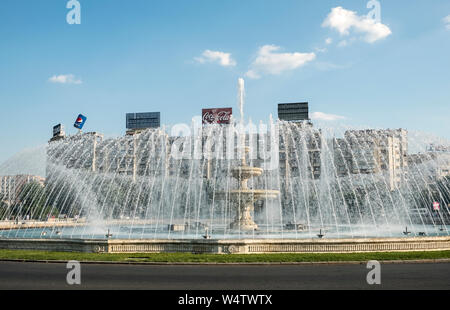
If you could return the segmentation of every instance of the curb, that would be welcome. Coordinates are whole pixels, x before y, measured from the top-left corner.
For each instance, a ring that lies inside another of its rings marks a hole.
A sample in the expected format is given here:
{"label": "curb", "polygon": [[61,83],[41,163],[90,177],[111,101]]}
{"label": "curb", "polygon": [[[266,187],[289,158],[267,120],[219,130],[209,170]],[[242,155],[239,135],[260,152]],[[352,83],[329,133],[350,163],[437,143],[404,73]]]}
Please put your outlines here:
{"label": "curb", "polygon": [[[116,262],[110,261],[80,261],[80,263],[88,265],[117,265],[158,266],[233,266],[272,266],[295,265],[301,266],[310,265],[363,265],[367,263],[367,261],[341,261],[319,262],[280,262],[240,263],[220,263],[208,262],[204,263],[186,262],[132,262],[120,261]],[[422,260],[381,260],[380,263],[387,264],[427,264],[446,263],[450,263],[450,259],[426,259]],[[37,260],[15,259],[0,259],[0,262],[44,263],[45,264],[65,264],[69,261],[63,260]]]}

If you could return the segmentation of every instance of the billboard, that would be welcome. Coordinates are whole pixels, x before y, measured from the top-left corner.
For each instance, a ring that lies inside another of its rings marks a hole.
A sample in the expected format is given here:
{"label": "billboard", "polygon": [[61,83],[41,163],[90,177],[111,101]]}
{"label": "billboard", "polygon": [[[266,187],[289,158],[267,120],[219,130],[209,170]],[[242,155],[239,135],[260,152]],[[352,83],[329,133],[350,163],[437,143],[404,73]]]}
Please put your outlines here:
{"label": "billboard", "polygon": [[65,134],[64,131],[64,126],[61,124],[59,124],[53,127],[53,137],[59,136],[63,136]]}
{"label": "billboard", "polygon": [[79,129],[81,130],[85,124],[85,123],[87,119],[88,118],[81,114],[77,117],[77,118],[75,122],[74,127]]}
{"label": "billboard", "polygon": [[130,130],[142,129],[153,128],[159,128],[160,126],[160,112],[147,112],[143,113],[127,113],[126,116],[126,128]]}
{"label": "billboard", "polygon": [[298,121],[309,120],[309,113],[308,102],[304,102],[300,103],[283,103],[278,105],[278,117],[280,120],[289,121]]}
{"label": "billboard", "polygon": [[214,109],[203,109],[202,112],[202,122],[204,125],[207,124],[230,124],[231,120],[232,112],[232,108],[218,108]]}

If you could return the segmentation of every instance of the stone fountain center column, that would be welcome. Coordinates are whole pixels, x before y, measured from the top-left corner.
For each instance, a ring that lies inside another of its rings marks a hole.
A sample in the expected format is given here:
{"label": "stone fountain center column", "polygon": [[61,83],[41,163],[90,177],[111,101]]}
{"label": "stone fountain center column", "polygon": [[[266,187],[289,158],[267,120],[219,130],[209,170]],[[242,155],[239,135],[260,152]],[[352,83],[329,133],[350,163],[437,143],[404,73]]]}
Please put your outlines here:
{"label": "stone fountain center column", "polygon": [[230,196],[232,201],[236,206],[237,211],[234,221],[229,225],[232,230],[250,231],[258,229],[258,225],[254,221],[252,214],[254,210],[254,203],[260,199],[269,198],[274,198],[279,195],[279,191],[263,190],[254,190],[248,188],[248,180],[253,177],[259,176],[263,173],[263,169],[249,166],[246,163],[245,156],[249,151],[249,147],[244,147],[245,151],[242,160],[241,165],[232,169],[232,176],[239,182],[239,189],[230,191]]}

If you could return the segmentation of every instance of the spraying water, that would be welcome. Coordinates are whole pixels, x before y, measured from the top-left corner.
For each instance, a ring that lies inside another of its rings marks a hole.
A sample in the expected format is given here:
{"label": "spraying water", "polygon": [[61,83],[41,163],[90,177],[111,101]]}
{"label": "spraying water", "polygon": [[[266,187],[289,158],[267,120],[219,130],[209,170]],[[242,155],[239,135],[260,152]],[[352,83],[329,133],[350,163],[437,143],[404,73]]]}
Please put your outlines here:
{"label": "spraying water", "polygon": [[[340,238],[402,236],[406,225],[412,236],[448,235],[450,192],[450,142],[424,134],[401,130],[367,129],[343,125],[313,124],[309,122],[287,122],[270,119],[268,128],[255,133],[244,131],[244,113],[245,81],[238,79],[238,105],[241,119],[228,125],[213,124],[192,137],[170,137],[165,128],[146,130],[138,134],[106,139],[87,133],[48,143],[46,151],[25,153],[8,161],[0,167],[1,182],[0,195],[0,237],[15,238],[103,238],[107,235],[117,238],[163,239],[168,238],[192,239],[203,238],[204,232],[217,238],[314,238],[319,234]],[[46,181],[42,184],[18,182],[27,178],[9,175],[17,167],[35,165],[42,171],[42,156],[46,157]],[[246,154],[246,144],[257,150]],[[236,209],[236,201],[247,207]],[[234,154],[241,149],[243,157]]]}
{"label": "spraying water", "polygon": [[239,78],[238,81],[238,105],[240,113],[241,121],[242,126],[244,123],[244,109],[245,91],[245,83],[243,78]]}

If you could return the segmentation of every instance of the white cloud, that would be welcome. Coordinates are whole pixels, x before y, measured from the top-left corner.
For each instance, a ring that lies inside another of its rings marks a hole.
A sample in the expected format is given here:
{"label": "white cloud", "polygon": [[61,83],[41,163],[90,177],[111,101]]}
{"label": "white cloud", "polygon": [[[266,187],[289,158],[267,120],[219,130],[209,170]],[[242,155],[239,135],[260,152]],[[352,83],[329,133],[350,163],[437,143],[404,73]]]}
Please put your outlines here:
{"label": "white cloud", "polygon": [[315,66],[318,70],[323,71],[327,71],[338,70],[347,68],[351,67],[351,64],[343,65],[339,65],[328,62],[315,62]]}
{"label": "white cloud", "polygon": [[450,15],[446,16],[443,20],[443,21],[445,25],[447,30],[450,30]]}
{"label": "white cloud", "polygon": [[352,30],[358,33],[363,33],[363,40],[369,43],[373,43],[377,41],[385,38],[392,34],[392,33],[389,27],[366,16],[358,16],[356,12],[345,9],[341,7],[337,7],[332,9],[330,13],[322,24],[322,27],[328,27],[337,30],[341,36],[349,36]]}
{"label": "white cloud", "polygon": [[195,58],[196,61],[203,64],[204,63],[217,63],[225,67],[231,66],[235,66],[236,65],[236,61],[231,58],[231,54],[218,51],[205,50],[202,55],[201,57]]}
{"label": "white cloud", "polygon": [[315,59],[316,57],[315,53],[274,53],[280,50],[280,47],[273,45],[265,45],[260,48],[257,56],[253,63],[251,64],[250,69],[246,74],[247,77],[255,79],[260,78],[262,74],[278,75],[286,71],[293,70],[298,68]]}
{"label": "white cloud", "polygon": [[328,45],[332,43],[333,41],[333,39],[331,38],[327,38],[325,41],[326,44]]}
{"label": "white cloud", "polygon": [[345,117],[337,115],[322,113],[324,112],[315,112],[311,114],[311,119],[313,120],[332,121],[347,119]]}
{"label": "white cloud", "polygon": [[76,78],[73,74],[69,74],[65,75],[55,75],[50,78],[49,77],[49,81],[53,83],[66,84],[82,84],[82,82],[81,80]]}
{"label": "white cloud", "polygon": [[347,40],[343,40],[338,43],[338,47],[346,47],[348,45],[348,41]]}
{"label": "white cloud", "polygon": [[327,48],[320,48],[316,47],[315,50],[315,51],[319,53],[323,53],[327,52]]}

